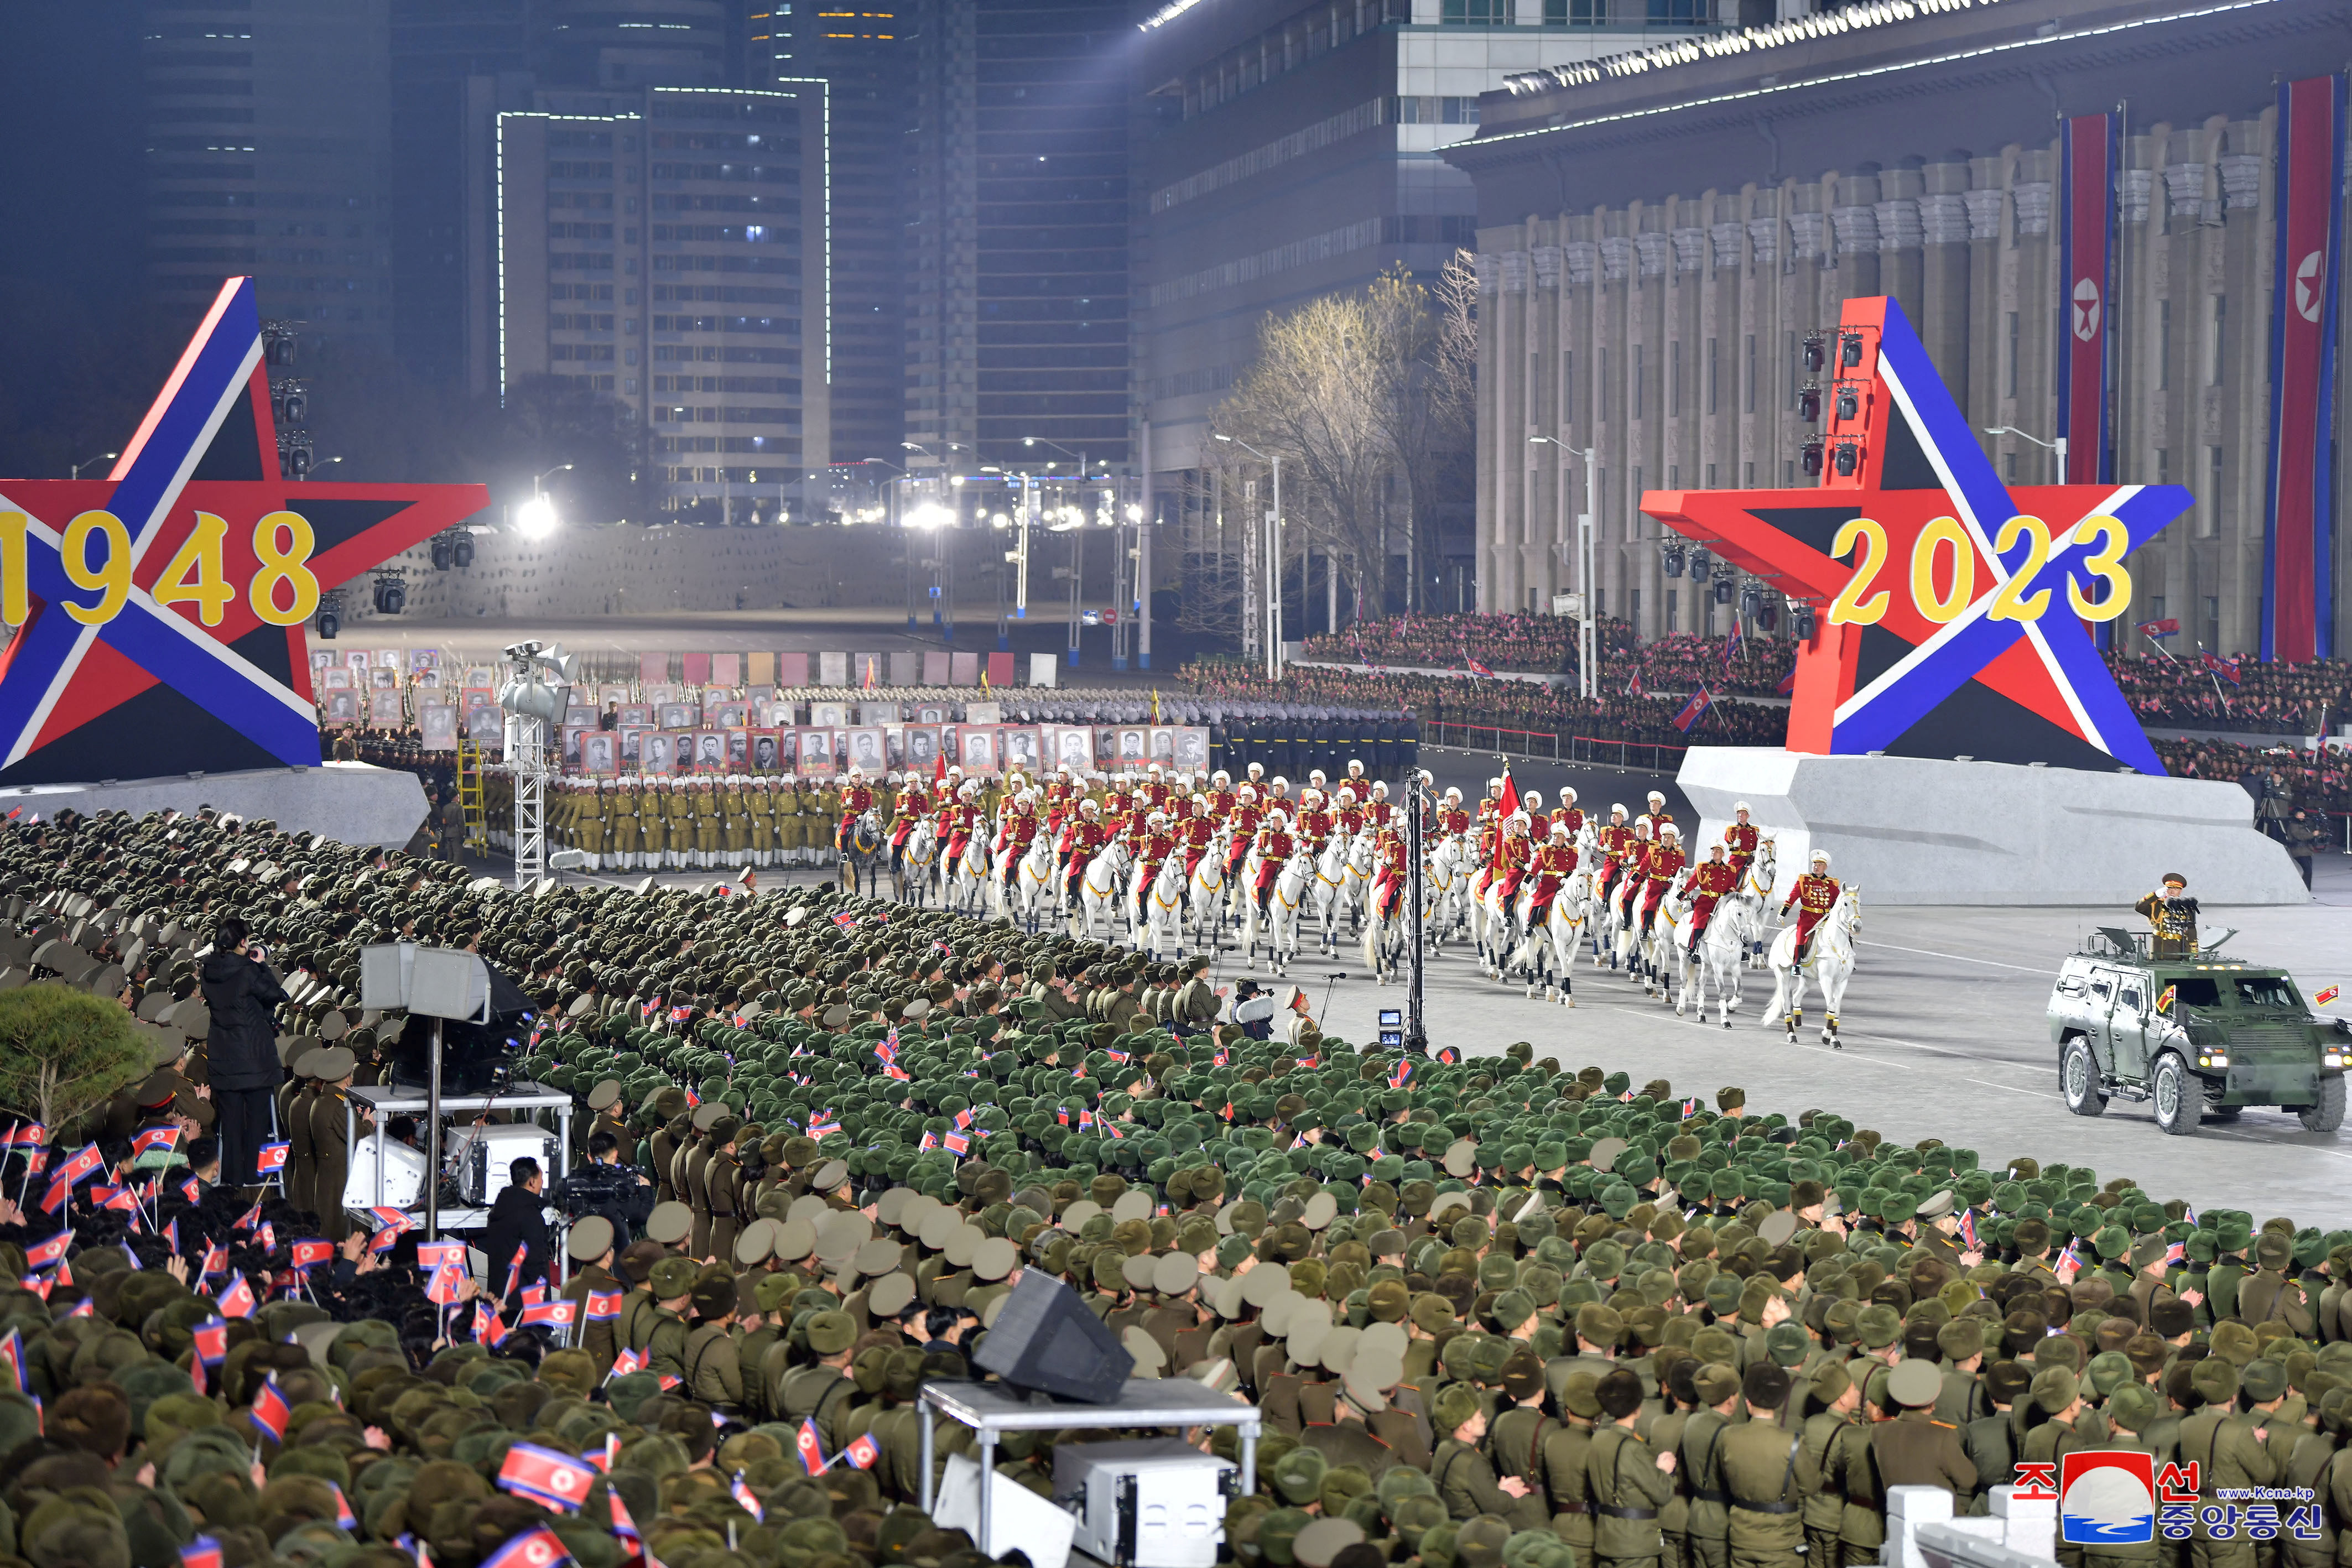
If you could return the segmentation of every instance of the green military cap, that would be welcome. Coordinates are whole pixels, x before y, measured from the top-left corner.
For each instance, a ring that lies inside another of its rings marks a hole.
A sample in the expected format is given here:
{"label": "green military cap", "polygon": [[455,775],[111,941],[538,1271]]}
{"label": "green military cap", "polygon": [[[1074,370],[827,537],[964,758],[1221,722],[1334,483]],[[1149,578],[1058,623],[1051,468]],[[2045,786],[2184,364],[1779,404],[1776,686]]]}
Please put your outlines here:
{"label": "green military cap", "polygon": [[1902,1333],[1902,1318],[1893,1306],[1880,1302],[1863,1308],[1855,1321],[1856,1337],[1866,1349],[1878,1350],[1893,1344]]}
{"label": "green military cap", "polygon": [[2158,1394],[2145,1384],[2132,1382],[2117,1386],[2109,1396],[2105,1406],[2105,1413],[2112,1425],[2136,1434],[2144,1431],[2156,1421],[2160,1409]]}
{"label": "green military cap", "polygon": [[1897,1404],[1906,1407],[1919,1407],[1933,1405],[1941,1393],[1941,1375],[1930,1361],[1908,1359],[1896,1364],[1887,1376],[1887,1395]]}
{"label": "green military cap", "polygon": [[2214,1354],[2194,1364],[2189,1381],[2191,1391],[2207,1405],[2227,1407],[2233,1405],[2239,1389],[2239,1380],[2236,1368],[2223,1357]]}
{"label": "green military cap", "polygon": [[1740,1378],[1737,1370],[1726,1363],[1710,1361],[1702,1364],[1694,1370],[1691,1376],[1692,1386],[1702,1403],[1710,1406],[1718,1405],[1740,1392]]}
{"label": "green military cap", "polygon": [[2240,1374],[2241,1387],[2248,1398],[2257,1403],[2263,1403],[2282,1397],[2288,1390],[2290,1380],[2285,1367],[2280,1362],[2264,1357],[2251,1361]]}
{"label": "green military cap", "polygon": [[2032,1396],[2036,1405],[2046,1414],[2054,1416],[2071,1407],[2080,1396],[2080,1382],[2073,1371],[2063,1365],[2046,1365],[2034,1375],[2031,1387]]}
{"label": "green military cap", "polygon": [[644,1228],[647,1239],[666,1246],[676,1246],[685,1241],[692,1228],[693,1212],[686,1204],[674,1199],[656,1204]]}
{"label": "green military cap", "polygon": [[698,1274],[697,1266],[689,1260],[673,1257],[665,1259],[654,1265],[647,1277],[648,1289],[657,1301],[666,1301],[686,1297],[691,1294]]}
{"label": "green military cap", "polygon": [[1480,1414],[1482,1407],[1476,1390],[1466,1384],[1456,1383],[1447,1386],[1438,1396],[1432,1413],[1434,1426],[1440,1436],[1450,1437],[1458,1428]]}

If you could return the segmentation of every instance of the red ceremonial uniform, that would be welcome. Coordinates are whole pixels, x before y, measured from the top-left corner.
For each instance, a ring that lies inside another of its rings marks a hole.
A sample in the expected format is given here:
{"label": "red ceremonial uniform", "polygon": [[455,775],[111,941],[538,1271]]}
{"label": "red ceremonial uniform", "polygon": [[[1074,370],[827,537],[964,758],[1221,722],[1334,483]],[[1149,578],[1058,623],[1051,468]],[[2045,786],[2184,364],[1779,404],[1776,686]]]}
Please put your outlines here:
{"label": "red ceremonial uniform", "polygon": [[1366,809],[1360,805],[1341,806],[1333,815],[1338,828],[1351,838],[1362,831],[1370,819]]}
{"label": "red ceremonial uniform", "polygon": [[1754,859],[1760,839],[1759,830],[1754,825],[1735,822],[1725,830],[1725,840],[1727,849],[1727,862],[1738,872],[1744,873]]}
{"label": "red ceremonial uniform", "polygon": [[1233,871],[1243,862],[1254,843],[1265,814],[1263,807],[1250,802],[1237,801],[1231,813],[1233,837],[1228,854],[1228,872]]}
{"label": "red ceremonial uniform", "polygon": [[1791,908],[1798,911],[1796,951],[1800,961],[1806,956],[1813,929],[1838,902],[1842,884],[1825,873],[1809,872],[1798,878],[1782,909],[1784,916]]}
{"label": "red ceremonial uniform", "polygon": [[1537,847],[1530,868],[1537,880],[1529,918],[1538,917],[1549,906],[1578,865],[1578,854],[1572,844],[1554,839]]}
{"label": "red ceremonial uniform", "polygon": [[1580,835],[1585,821],[1585,815],[1581,810],[1574,807],[1561,807],[1554,810],[1550,815],[1550,821],[1555,823],[1564,823],[1568,828],[1571,843]]}
{"label": "red ceremonial uniform", "polygon": [[1065,844],[1066,879],[1074,879],[1081,873],[1085,865],[1108,844],[1108,834],[1098,820],[1080,816],[1070,824]]}
{"label": "red ceremonial uniform", "polygon": [[876,798],[873,790],[863,783],[845,784],[838,796],[841,814],[836,831],[836,847],[845,843],[850,829],[859,817],[873,807]]}
{"label": "red ceremonial uniform", "polygon": [[1393,803],[1383,799],[1377,799],[1368,803],[1366,810],[1369,820],[1377,827],[1388,827],[1394,819],[1397,809]]}
{"label": "red ceremonial uniform", "polygon": [[1502,835],[1500,819],[1486,817],[1479,824],[1475,843],[1475,855],[1481,870],[1473,890],[1479,897],[1500,873],[1499,857],[1499,844]]}
{"label": "red ceremonial uniform", "polygon": [[1528,868],[1531,858],[1531,847],[1528,840],[1522,835],[1504,833],[1496,848],[1493,870],[1503,902],[1507,906],[1516,895],[1517,889]]}
{"label": "red ceremonial uniform", "polygon": [[1687,862],[1679,845],[1670,841],[1652,842],[1644,858],[1645,890],[1643,895],[1641,924],[1645,926],[1658,909],[1674,877],[1683,870]]}
{"label": "red ceremonial uniform", "polygon": [[1704,932],[1720,898],[1738,888],[1742,873],[1727,861],[1719,863],[1711,860],[1698,863],[1693,871],[1688,885],[1693,897],[1693,946]]}
{"label": "red ceremonial uniform", "polygon": [[1279,820],[1268,820],[1258,831],[1255,846],[1261,861],[1254,890],[1262,904],[1282,872],[1295,847],[1295,841],[1286,826]]}
{"label": "red ceremonial uniform", "polygon": [[1453,835],[1465,835],[1470,832],[1474,821],[1470,811],[1457,806],[1443,811],[1438,818],[1438,824],[1443,832]]}
{"label": "red ceremonial uniform", "polygon": [[1234,790],[1228,789],[1213,789],[1207,791],[1205,796],[1209,816],[1213,820],[1222,821],[1231,813],[1237,802],[1238,797]]}
{"label": "red ceremonial uniform", "polygon": [[1175,834],[1163,829],[1158,832],[1148,831],[1142,836],[1137,856],[1139,876],[1146,885],[1157,875],[1160,866],[1174,852],[1178,841]]}
{"label": "red ceremonial uniform", "polygon": [[1139,786],[1137,792],[1143,799],[1148,800],[1151,809],[1164,809],[1172,792],[1171,787],[1164,781],[1148,780]]}
{"label": "red ceremonial uniform", "polygon": [[1040,831],[1040,823],[1034,814],[1016,810],[1003,823],[1002,841],[1005,852],[1016,857],[1026,853]]}
{"label": "red ceremonial uniform", "polygon": [[955,802],[943,807],[940,814],[941,821],[940,837],[945,844],[945,861],[950,863],[965,852],[978,817],[977,809],[970,803]]}
{"label": "red ceremonial uniform", "polygon": [[902,848],[917,821],[929,810],[928,793],[920,782],[911,781],[899,790],[894,813],[895,825],[889,841],[893,849]]}
{"label": "red ceremonial uniform", "polygon": [[1218,826],[1204,814],[1185,819],[1178,824],[1177,837],[1184,848],[1185,867],[1188,877],[1195,871],[1215,836]]}
{"label": "red ceremonial uniform", "polygon": [[1333,827],[1333,818],[1328,811],[1319,809],[1301,810],[1297,818],[1297,831],[1301,838],[1311,844],[1319,844],[1329,839]]}

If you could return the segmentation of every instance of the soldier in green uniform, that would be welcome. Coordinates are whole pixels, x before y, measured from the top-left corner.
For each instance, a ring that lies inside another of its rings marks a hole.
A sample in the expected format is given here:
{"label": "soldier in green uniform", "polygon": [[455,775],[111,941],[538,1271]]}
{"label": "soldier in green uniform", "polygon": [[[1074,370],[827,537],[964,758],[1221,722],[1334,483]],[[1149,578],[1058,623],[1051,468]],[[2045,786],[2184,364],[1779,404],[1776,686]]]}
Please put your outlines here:
{"label": "soldier in green uniform", "polygon": [[307,1059],[318,1085],[310,1099],[306,1118],[311,1158],[313,1208],[320,1215],[322,1237],[340,1243],[349,1232],[349,1218],[342,1198],[350,1172],[350,1138],[372,1136],[374,1125],[372,1111],[358,1106],[356,1119],[350,1092],[356,1066],[353,1053],[340,1045],[312,1052]]}
{"label": "soldier in green uniform", "polygon": [[654,1266],[648,1274],[648,1285],[656,1308],[641,1323],[646,1342],[640,1349],[648,1369],[657,1375],[685,1379],[687,1370],[685,1357],[690,1330],[686,1316],[692,1305],[698,1271],[693,1262],[684,1258],[667,1258]]}
{"label": "soldier in green uniform", "polygon": [[611,1222],[603,1216],[591,1214],[573,1221],[564,1242],[572,1270],[560,1293],[562,1299],[581,1304],[581,1322],[572,1340],[595,1360],[599,1380],[609,1374],[619,1351],[616,1340],[621,1320],[590,1318],[585,1308],[589,1295],[625,1291],[623,1281],[614,1274],[614,1236]]}
{"label": "soldier in green uniform", "polygon": [[705,1270],[692,1289],[694,1322],[686,1344],[684,1383],[697,1400],[711,1406],[716,1414],[740,1416],[744,1401],[743,1380],[735,1332],[738,1281],[725,1264],[712,1264]]}
{"label": "soldier in green uniform", "polygon": [[819,1312],[807,1322],[806,1340],[813,1363],[787,1372],[777,1384],[771,1403],[786,1423],[794,1427],[813,1417],[828,1453],[839,1452],[856,1435],[847,1420],[856,1386],[848,1375],[857,1330],[855,1319],[845,1312],[831,1311]]}
{"label": "soldier in green uniform", "polygon": [[1821,1473],[1812,1457],[1805,1452],[1802,1434],[1784,1431],[1776,1417],[1790,1397],[1790,1381],[1785,1370],[1769,1360],[1748,1366],[1740,1388],[1748,1421],[1724,1432],[1720,1467],[1729,1502],[1729,1560],[1734,1568],[1799,1568],[1803,1548],[1803,1506],[1821,1485]]}
{"label": "soldier in green uniform", "polygon": [[1593,1391],[1605,1422],[1596,1429],[1587,1460],[1588,1484],[1595,1512],[1594,1562],[1608,1568],[1635,1568],[1660,1561],[1664,1549],[1658,1512],[1674,1494],[1675,1454],[1654,1454],[1635,1430],[1644,1397],[1641,1380],[1632,1370],[1621,1366],[1599,1379]]}

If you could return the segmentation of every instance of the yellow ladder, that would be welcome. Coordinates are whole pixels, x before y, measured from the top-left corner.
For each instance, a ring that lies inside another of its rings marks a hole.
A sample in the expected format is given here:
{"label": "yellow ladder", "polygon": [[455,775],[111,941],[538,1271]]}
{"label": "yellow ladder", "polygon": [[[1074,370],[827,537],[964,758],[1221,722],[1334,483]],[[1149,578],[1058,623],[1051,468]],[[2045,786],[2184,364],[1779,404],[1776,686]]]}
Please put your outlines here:
{"label": "yellow ladder", "polygon": [[478,855],[487,855],[488,852],[487,812],[484,789],[481,749],[478,742],[461,738],[457,747],[457,771],[458,797],[465,821],[467,849]]}

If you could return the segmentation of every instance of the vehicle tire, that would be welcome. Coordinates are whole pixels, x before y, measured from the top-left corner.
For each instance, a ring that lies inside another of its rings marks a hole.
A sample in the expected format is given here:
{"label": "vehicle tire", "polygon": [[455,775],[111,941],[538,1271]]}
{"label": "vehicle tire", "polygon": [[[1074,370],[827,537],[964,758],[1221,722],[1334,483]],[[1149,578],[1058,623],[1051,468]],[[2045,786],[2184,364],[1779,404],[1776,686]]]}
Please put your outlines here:
{"label": "vehicle tire", "polygon": [[2322,1077],[2318,1103],[2297,1111],[2298,1117],[2306,1132],[2333,1133],[2341,1125],[2345,1113],[2347,1094],[2346,1079],[2340,1075]]}
{"label": "vehicle tire", "polygon": [[2086,1041],[2079,1037],[2070,1040],[2062,1051],[2060,1068],[2062,1092],[2068,1110],[2078,1116],[2099,1117],[2107,1105],[2107,1097],[2100,1092],[2100,1077],[2096,1061]]}
{"label": "vehicle tire", "polygon": [[2182,1136],[2193,1134],[2201,1115],[2204,1098],[2201,1084],[2190,1074],[2178,1054],[2168,1053],[2160,1058],[2151,1077],[2151,1096],[2157,1124],[2166,1134]]}

